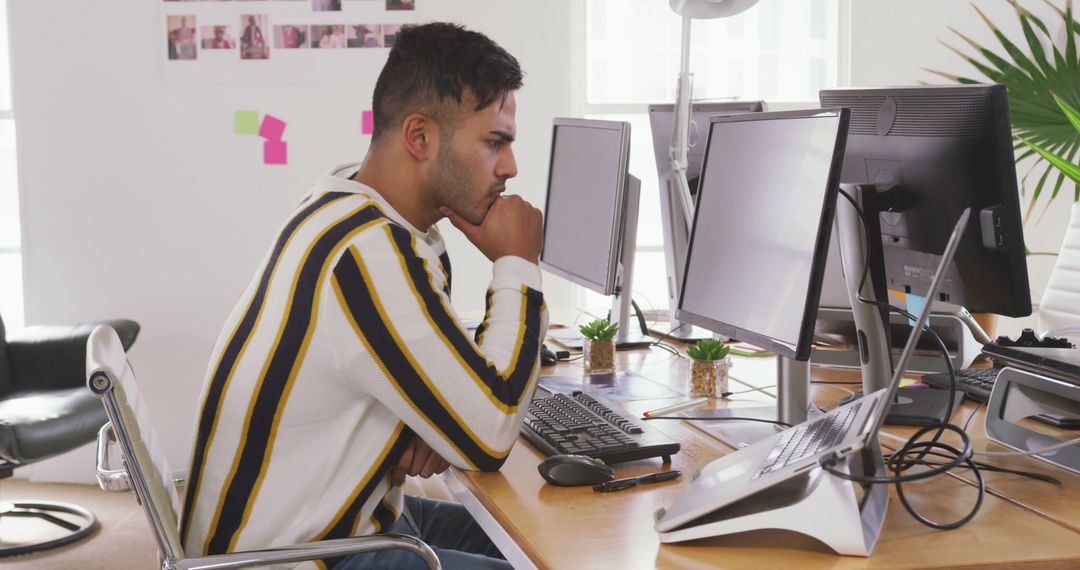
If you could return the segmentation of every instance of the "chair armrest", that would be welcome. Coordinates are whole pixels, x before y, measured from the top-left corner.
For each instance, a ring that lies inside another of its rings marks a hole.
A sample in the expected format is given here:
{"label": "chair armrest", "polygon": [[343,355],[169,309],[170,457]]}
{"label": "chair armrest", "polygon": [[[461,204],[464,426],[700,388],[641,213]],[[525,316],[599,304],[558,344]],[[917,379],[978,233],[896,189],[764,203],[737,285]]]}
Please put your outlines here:
{"label": "chair armrest", "polygon": [[171,563],[167,563],[162,567],[178,570],[215,570],[248,568],[279,564],[295,563],[325,558],[336,558],[359,553],[390,549],[404,549],[413,552],[422,558],[432,570],[439,570],[441,566],[434,552],[427,544],[415,537],[393,533],[302,543],[291,546],[182,559]]}
{"label": "chair armrest", "polygon": [[72,325],[32,326],[13,334],[6,340],[14,390],[41,390],[75,388],[84,385],[86,381],[86,344],[92,330],[99,324],[107,324],[117,331],[125,350],[133,344],[141,327],[135,322],[130,320],[112,320]]}
{"label": "chair armrest", "polygon": [[96,475],[100,488],[106,491],[127,491],[131,490],[130,479],[125,469],[115,470],[111,468],[108,452],[110,444],[116,443],[116,439],[111,422],[107,422],[98,432],[96,468]]}

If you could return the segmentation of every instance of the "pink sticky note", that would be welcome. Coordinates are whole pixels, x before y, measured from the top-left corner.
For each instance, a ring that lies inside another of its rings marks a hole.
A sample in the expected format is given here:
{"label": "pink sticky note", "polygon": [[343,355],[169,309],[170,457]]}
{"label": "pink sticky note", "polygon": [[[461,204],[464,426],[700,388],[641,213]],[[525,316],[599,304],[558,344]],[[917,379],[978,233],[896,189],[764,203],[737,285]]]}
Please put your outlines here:
{"label": "pink sticky note", "polygon": [[263,118],[259,130],[259,136],[270,141],[281,141],[286,125],[285,122],[271,115],[267,114]]}
{"label": "pink sticky note", "polygon": [[362,111],[362,134],[372,134],[374,127],[374,122],[373,111],[369,110]]}
{"label": "pink sticky note", "polygon": [[280,164],[282,165],[287,164],[287,143],[282,141],[269,140],[264,142],[264,164]]}

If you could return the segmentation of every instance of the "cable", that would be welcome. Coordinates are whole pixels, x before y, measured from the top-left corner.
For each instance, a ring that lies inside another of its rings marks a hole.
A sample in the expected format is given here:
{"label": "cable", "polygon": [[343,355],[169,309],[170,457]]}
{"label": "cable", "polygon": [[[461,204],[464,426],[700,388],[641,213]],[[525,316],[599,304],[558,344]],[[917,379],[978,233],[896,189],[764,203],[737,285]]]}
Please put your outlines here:
{"label": "cable", "polygon": [[1044,448],[1034,450],[1018,451],[1004,451],[1000,452],[990,451],[977,451],[973,453],[978,456],[1001,457],[1042,455],[1078,444],[1080,444],[1080,437],[1069,440],[1060,442],[1054,445]]}
{"label": "cable", "polygon": [[[906,441],[899,450],[888,456],[886,466],[893,472],[892,476],[872,476],[852,475],[836,470],[835,466],[839,459],[834,453],[822,458],[820,462],[822,469],[840,478],[864,484],[894,484],[901,503],[911,516],[923,524],[932,528],[944,530],[959,528],[974,518],[982,506],[985,495],[985,483],[979,466],[971,459],[974,453],[970,439],[965,430],[949,423],[951,406],[946,406],[944,417],[932,424],[920,429]],[[932,520],[923,515],[910,504],[903,488],[903,483],[927,479],[943,474],[957,467],[969,468],[976,478],[978,490],[975,505],[966,515],[955,521],[944,523]],[[882,324],[886,339],[890,336],[889,310],[903,315],[913,323],[917,320],[913,315],[886,302],[867,299],[860,295],[870,271],[870,255],[864,255],[864,265],[856,292],[856,301],[887,310]],[[946,346],[938,334],[927,323],[922,327],[934,340],[943,356],[950,379],[948,401],[954,401],[956,394],[956,380],[954,367]],[[848,200],[858,215],[863,229],[865,252],[869,252],[872,239],[866,214],[852,196],[841,189],[840,193]],[[963,445],[960,450],[939,440],[946,431],[955,432],[960,438]],[[925,471],[907,474],[903,473],[915,466],[930,467]],[[944,462],[927,461],[927,456],[951,458]],[[919,441],[919,437],[935,432],[930,441]],[[891,351],[887,351],[890,361],[890,370],[894,365]]]}
{"label": "cable", "polygon": [[968,417],[963,426],[963,431],[967,432],[968,429],[972,420],[981,408],[983,402],[979,402],[971,413]]}
{"label": "cable", "polygon": [[787,428],[793,427],[792,425],[781,421],[750,417],[726,416],[715,417],[703,416],[650,416],[641,418],[646,421],[651,420],[680,420],[703,421],[747,421],[772,424],[778,425]]}
{"label": "cable", "polygon": [[[769,386],[759,387],[736,391],[721,392],[721,397],[725,398],[729,396],[742,394],[765,390],[778,387],[775,385],[771,385]],[[729,375],[729,378],[735,380],[742,381]]]}
{"label": "cable", "polygon": [[635,301],[631,297],[631,305],[635,312],[639,326],[641,334],[648,337],[649,331],[644,315],[642,311]]}

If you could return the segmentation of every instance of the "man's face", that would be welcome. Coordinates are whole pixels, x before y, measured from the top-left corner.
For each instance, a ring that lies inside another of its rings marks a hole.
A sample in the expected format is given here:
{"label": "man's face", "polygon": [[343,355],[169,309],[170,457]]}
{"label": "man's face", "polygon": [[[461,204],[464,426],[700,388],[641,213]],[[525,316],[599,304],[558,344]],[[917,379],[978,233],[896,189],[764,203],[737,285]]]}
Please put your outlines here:
{"label": "man's face", "polygon": [[463,96],[462,108],[467,110],[451,135],[445,128],[440,130],[440,140],[435,163],[428,182],[429,194],[437,206],[446,206],[473,224],[480,224],[495,201],[505,189],[506,180],[517,175],[517,168],[511,145],[516,135],[515,111],[517,106],[512,92],[479,112],[471,112],[476,103],[471,95]]}

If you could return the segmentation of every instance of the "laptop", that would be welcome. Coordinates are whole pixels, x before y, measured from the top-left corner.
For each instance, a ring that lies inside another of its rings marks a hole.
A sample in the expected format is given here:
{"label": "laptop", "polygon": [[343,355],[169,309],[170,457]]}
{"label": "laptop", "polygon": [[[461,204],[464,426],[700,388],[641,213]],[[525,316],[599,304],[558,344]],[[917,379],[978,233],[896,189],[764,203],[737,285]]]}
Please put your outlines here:
{"label": "laptop", "polygon": [[1001,364],[1029,371],[1076,384],[1080,384],[1080,349],[1072,348],[1024,347],[1010,347],[993,344],[988,344],[983,347],[983,353],[988,355]]}
{"label": "laptop", "polygon": [[[790,428],[712,462],[703,469],[684,494],[659,516],[654,526],[658,532],[674,531],[718,509],[789,480],[819,466],[820,459],[832,455],[843,459],[871,445],[875,441],[899,386],[902,374],[906,370],[930,313],[931,303],[926,303],[920,313],[902,353],[889,386],[834,409],[827,413]],[[954,229],[930,285],[927,298],[935,298],[946,269],[950,265],[970,215],[969,209],[963,212]]]}

